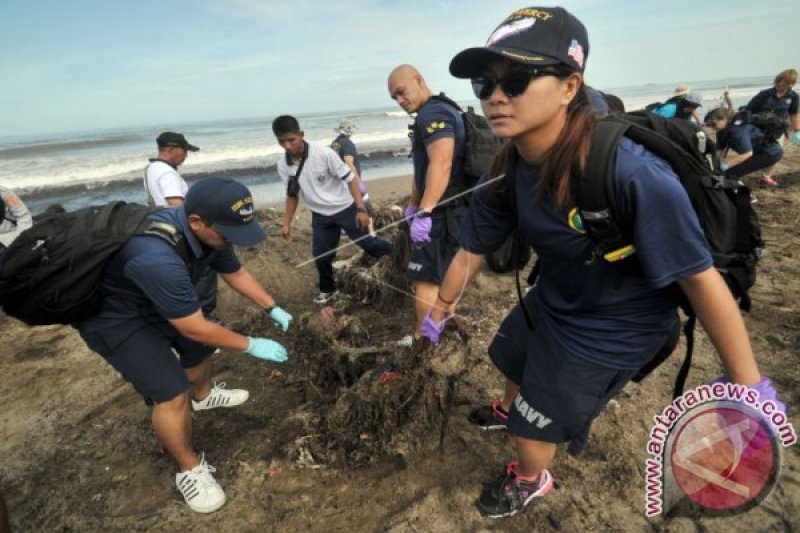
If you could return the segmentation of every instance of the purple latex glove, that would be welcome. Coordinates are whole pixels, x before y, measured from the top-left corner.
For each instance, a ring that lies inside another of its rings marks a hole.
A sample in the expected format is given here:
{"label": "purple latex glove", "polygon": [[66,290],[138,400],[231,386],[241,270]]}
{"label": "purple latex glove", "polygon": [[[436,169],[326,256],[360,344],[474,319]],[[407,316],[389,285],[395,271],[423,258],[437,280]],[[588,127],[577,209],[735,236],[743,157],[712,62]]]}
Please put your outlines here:
{"label": "purple latex glove", "polygon": [[422,217],[415,216],[412,221],[410,229],[410,238],[415,248],[421,248],[430,243],[431,241],[430,233],[432,228],[432,219],[430,216]]}
{"label": "purple latex glove", "polygon": [[[771,380],[767,377],[762,375],[762,378],[759,383],[749,387],[759,392],[759,400],[761,404],[768,400],[773,402],[778,410],[786,414],[786,405],[777,399],[777,392],[772,384]],[[727,375],[723,375],[712,381],[712,384],[717,383],[732,383]]]}
{"label": "purple latex glove", "polygon": [[449,317],[445,318],[438,326],[431,316],[431,311],[428,311],[421,325],[421,331],[422,335],[430,340],[433,345],[439,345],[441,335],[445,329],[445,325]]}
{"label": "purple latex glove", "polygon": [[408,206],[403,210],[404,219],[407,221],[411,220],[417,212],[418,208],[412,206]]}

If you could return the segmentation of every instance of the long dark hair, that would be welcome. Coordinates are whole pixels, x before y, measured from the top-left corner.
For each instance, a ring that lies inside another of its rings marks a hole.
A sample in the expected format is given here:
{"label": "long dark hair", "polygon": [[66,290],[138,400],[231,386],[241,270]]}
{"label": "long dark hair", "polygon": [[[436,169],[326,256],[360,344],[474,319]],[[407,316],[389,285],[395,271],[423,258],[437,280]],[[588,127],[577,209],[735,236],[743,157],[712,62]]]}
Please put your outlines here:
{"label": "long dark hair", "polygon": [[[590,98],[583,82],[568,107],[566,123],[553,146],[543,155],[541,169],[541,180],[533,193],[538,197],[549,197],[557,207],[561,207],[571,202],[571,183],[583,174],[590,147],[591,138],[596,122],[596,117],[593,111]],[[513,142],[506,142],[495,156],[490,167],[490,175],[493,177],[505,174],[504,178],[495,183],[492,189],[499,190],[507,189],[515,178],[515,170],[519,160],[519,154]]]}

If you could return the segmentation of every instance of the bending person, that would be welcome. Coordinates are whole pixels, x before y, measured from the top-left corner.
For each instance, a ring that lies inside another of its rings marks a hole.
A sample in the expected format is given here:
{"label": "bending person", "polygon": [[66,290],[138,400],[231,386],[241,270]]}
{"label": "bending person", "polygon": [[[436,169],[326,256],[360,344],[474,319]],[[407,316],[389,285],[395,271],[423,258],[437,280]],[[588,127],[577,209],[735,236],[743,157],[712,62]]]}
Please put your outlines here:
{"label": "bending person", "polygon": [[216,348],[248,353],[263,359],[279,362],[287,360],[286,350],[277,342],[264,338],[249,338],[206,319],[201,310],[196,288],[196,276],[209,264],[231,288],[265,310],[271,320],[286,332],[293,317],[277,306],[274,299],[240,263],[232,245],[253,246],[266,238],[254,215],[252,196],[246,187],[228,178],[208,178],[197,183],[187,192],[184,206],[159,211],[149,216],[152,220],[172,229],[186,245],[187,258],[183,259],[177,248],[158,236],[138,235],[131,238],[109,261],[102,284],[103,302],[98,314],[76,325],[88,347],[99,354],[130,383],[152,408],[152,426],[158,441],[180,467],[174,481],[189,507],[195,512],[210,513],[225,504],[225,494],[212,475],[215,470],[192,445],[192,411],[234,407],[244,403],[250,395],[246,390],[224,388],[224,383],[212,383],[212,355]]}

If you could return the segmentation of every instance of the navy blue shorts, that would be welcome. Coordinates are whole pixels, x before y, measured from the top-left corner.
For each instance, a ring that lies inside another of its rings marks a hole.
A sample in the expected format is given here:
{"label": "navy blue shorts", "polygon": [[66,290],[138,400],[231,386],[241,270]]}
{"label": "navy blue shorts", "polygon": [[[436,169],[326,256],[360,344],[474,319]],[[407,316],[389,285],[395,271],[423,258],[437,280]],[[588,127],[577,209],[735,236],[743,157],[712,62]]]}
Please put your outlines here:
{"label": "navy blue shorts", "polygon": [[443,280],[451,261],[459,249],[459,245],[455,237],[457,233],[457,228],[466,210],[459,208],[448,211],[446,216],[432,218],[431,243],[419,249],[412,248],[407,269],[407,276],[410,281],[418,281],[429,282],[439,286]]}
{"label": "navy blue shorts", "polygon": [[[528,439],[557,443],[575,441],[577,454],[585,442],[592,422],[609,401],[637,374],[637,370],[623,370],[605,367],[566,353],[556,342],[543,323],[539,320],[534,305],[527,306],[534,327],[533,331],[528,327],[519,303],[503,322],[489,349],[489,354],[494,364],[509,380],[521,387],[509,413],[508,431],[513,435]],[[674,339],[670,338],[670,350],[674,345]]]}
{"label": "navy blue shorts", "polygon": [[190,385],[184,369],[195,367],[200,364],[215,351],[215,348],[193,341],[182,336],[168,322],[159,324],[147,324],[135,330],[126,338],[115,345],[109,343],[103,334],[103,329],[88,332],[80,331],[81,335],[89,348],[98,353],[127,381],[131,383],[148,405],[168,401],[187,391]]}

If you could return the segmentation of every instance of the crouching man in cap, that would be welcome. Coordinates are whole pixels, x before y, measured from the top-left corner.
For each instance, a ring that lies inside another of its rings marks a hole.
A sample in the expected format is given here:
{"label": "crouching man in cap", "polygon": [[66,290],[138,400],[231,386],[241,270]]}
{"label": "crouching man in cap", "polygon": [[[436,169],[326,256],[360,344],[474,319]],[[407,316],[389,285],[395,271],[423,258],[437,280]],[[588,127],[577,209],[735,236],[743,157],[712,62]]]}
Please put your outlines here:
{"label": "crouching man in cap", "polygon": [[208,178],[197,183],[186,193],[184,205],[156,212],[151,217],[165,235],[139,235],[132,238],[112,257],[106,270],[102,288],[104,297],[101,312],[77,325],[81,335],[89,347],[98,353],[135,387],[152,408],[152,425],[159,443],[178,463],[177,486],[190,508],[201,513],[213,512],[225,503],[225,494],[211,474],[215,471],[191,445],[191,411],[238,406],[249,398],[247,390],[230,390],[211,382],[211,354],[218,348],[242,352],[267,360],[284,362],[288,353],[279,343],[265,338],[249,338],[205,319],[195,289],[197,276],[210,266],[236,291],[263,308],[273,322],[287,331],[292,318],[241,264],[234,252],[233,245],[252,246],[262,241],[266,235],[255,218],[252,196],[246,187],[229,178]]}

